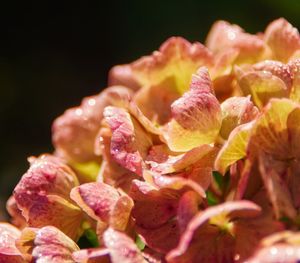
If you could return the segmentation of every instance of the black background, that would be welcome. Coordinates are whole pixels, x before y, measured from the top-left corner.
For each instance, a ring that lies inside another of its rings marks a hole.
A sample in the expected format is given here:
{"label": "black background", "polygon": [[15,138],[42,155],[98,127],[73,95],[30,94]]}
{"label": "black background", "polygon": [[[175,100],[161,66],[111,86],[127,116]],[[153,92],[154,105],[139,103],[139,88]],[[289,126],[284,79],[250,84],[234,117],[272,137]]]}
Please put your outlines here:
{"label": "black background", "polygon": [[129,62],[158,48],[161,43],[170,36],[179,35],[191,41],[203,42],[212,23],[219,18],[238,24],[249,32],[263,31],[266,25],[275,18],[284,17],[299,29],[300,23],[300,1],[263,0],[239,1],[194,1],[190,0],[178,1],[171,0],[149,1],[138,0],[128,1],[102,1],[60,1],[25,3],[10,1],[9,6],[0,6],[0,138],[0,203],[4,201],[11,193],[15,184],[28,167],[26,157],[52,151],[51,140],[51,124],[54,118],[62,113],[67,108],[79,104],[82,97],[98,93],[106,84],[108,70],[114,65]]}

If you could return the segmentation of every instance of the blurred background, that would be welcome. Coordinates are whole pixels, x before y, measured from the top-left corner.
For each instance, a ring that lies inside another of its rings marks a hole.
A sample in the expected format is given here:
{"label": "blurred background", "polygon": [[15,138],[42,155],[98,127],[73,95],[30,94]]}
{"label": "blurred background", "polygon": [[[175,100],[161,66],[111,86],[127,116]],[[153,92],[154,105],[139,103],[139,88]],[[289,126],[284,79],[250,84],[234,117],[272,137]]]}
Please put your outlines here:
{"label": "blurred background", "polygon": [[183,36],[191,41],[204,41],[210,27],[215,20],[222,19],[238,24],[247,31],[253,33],[263,30],[270,21],[279,17],[284,17],[295,26],[300,28],[300,1],[265,0],[237,1],[192,0],[176,1],[172,0],[148,1],[133,0],[129,1],[93,1],[69,1],[50,2],[41,1],[31,5],[27,2],[23,4],[8,1],[10,6],[0,6],[0,30],[1,34],[0,49],[0,193],[1,209],[17,182],[28,167],[26,157],[52,151],[51,140],[51,124],[55,117],[61,114],[69,107],[78,105],[83,97],[97,93],[106,86],[107,74],[112,65],[130,62],[157,49],[161,43],[169,37],[175,35]]}

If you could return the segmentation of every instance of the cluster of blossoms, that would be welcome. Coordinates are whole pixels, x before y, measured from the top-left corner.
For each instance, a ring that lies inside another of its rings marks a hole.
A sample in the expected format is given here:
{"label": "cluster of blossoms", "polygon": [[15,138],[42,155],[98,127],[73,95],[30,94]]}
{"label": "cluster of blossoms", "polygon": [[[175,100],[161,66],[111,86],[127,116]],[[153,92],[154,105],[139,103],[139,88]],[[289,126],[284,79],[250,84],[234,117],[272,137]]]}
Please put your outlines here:
{"label": "cluster of blossoms", "polygon": [[283,19],[278,19],[268,25],[264,33],[254,35],[246,33],[238,26],[222,21],[216,22],[209,33],[205,46],[199,43],[191,43],[180,37],[169,38],[157,51],[130,64],[117,66],[110,71],[108,87],[97,95],[83,99],[80,106],[69,109],[53,123],[53,135],[54,153],[29,158],[30,167],[20,180],[7,204],[7,209],[12,218],[11,223],[0,223],[0,262],[108,262],[119,263],[166,262],[170,263],[217,262],[300,262],[300,41],[298,30]]}

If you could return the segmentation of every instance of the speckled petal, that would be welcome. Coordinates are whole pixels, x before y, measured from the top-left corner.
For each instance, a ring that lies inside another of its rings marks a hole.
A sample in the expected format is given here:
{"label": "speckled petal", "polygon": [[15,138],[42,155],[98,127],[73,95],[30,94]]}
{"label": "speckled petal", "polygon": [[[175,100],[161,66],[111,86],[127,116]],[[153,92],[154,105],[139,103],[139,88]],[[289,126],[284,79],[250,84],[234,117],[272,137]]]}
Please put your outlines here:
{"label": "speckled petal", "polygon": [[100,220],[106,222],[108,222],[110,215],[110,213],[120,197],[118,191],[114,188],[104,183],[97,182],[99,183],[87,183],[79,186],[75,188],[71,191],[71,198],[91,217],[96,220]]}
{"label": "speckled petal", "polygon": [[71,238],[77,240],[81,234],[81,225],[83,218],[83,214],[79,207],[76,206],[65,199],[55,195],[49,195],[47,196],[39,197],[34,204],[32,204],[28,212],[28,221],[27,219],[28,226],[40,228],[49,225],[55,226]]}
{"label": "speckled petal", "polygon": [[15,227],[7,223],[2,223],[1,221],[0,226],[0,263],[24,263],[26,262],[21,255],[20,251],[16,248],[15,244],[15,240],[21,235],[21,232]]}
{"label": "speckled petal", "polygon": [[146,263],[142,255],[138,248],[135,244],[132,239],[131,239],[125,234],[112,229],[113,228],[108,228],[110,229],[106,230],[103,237],[105,246],[107,247],[110,253],[111,262],[114,263]]}
{"label": "speckled petal", "polygon": [[165,254],[166,253],[172,249],[178,244],[180,237],[180,231],[179,227],[178,222],[177,220],[169,220],[164,224],[158,227],[152,229],[150,228],[145,228],[140,226],[136,226],[137,231],[143,238],[148,247],[149,247],[157,252]]}
{"label": "speckled petal", "polygon": [[103,117],[103,111],[106,106],[111,105],[117,106],[123,100],[127,101],[131,96],[131,91],[125,87],[119,86],[114,86],[106,89],[98,95],[84,98],[80,106],[69,109],[62,115],[55,120],[52,127],[52,140],[58,154],[71,162],[79,163],[83,162],[100,161],[99,157],[94,154],[94,141],[101,125],[101,121]]}
{"label": "speckled petal", "polygon": [[34,203],[41,197],[49,195],[57,195],[68,200],[70,200],[69,194],[72,188],[79,184],[77,178],[72,170],[60,159],[50,155],[43,155],[37,158],[31,159],[30,169],[25,173],[18,184],[14,190],[14,197],[16,201],[18,206],[22,211],[23,216],[27,217],[27,212]]}
{"label": "speckled petal", "polygon": [[[69,196],[71,189],[79,184],[75,175],[70,168],[63,163],[61,159],[48,155],[43,155],[38,158],[31,158],[31,165],[28,171],[23,176],[14,191],[14,196],[17,206],[21,211],[29,226],[33,226],[42,227],[50,224],[56,226],[76,240],[78,234],[76,228],[80,225],[82,217],[80,209],[76,206],[73,203]],[[59,211],[67,211],[67,217],[65,218]],[[58,216],[54,216],[57,212]]]}
{"label": "speckled petal", "polygon": [[166,126],[163,132],[163,136],[171,150],[177,152],[181,152],[188,151],[200,145],[213,143],[218,135],[221,124],[221,110],[220,105],[213,93],[212,88],[212,84],[207,69],[203,67],[198,70],[197,74],[193,75],[189,92],[187,92],[180,98],[173,103],[171,107],[173,118]]}
{"label": "speckled petal", "polygon": [[21,236],[16,242],[18,248],[28,259],[32,257],[32,261],[36,262],[71,263],[75,263],[72,257],[72,253],[79,250],[79,248],[74,241],[67,236],[56,228],[52,226],[47,226],[40,229],[36,228],[25,228],[22,232]]}
{"label": "speckled petal", "polygon": [[103,158],[103,163],[102,161],[101,169],[98,176],[97,181],[108,184],[116,188],[121,188],[123,191],[128,192],[130,188],[131,182],[134,178],[135,179],[139,178],[139,176],[118,164],[114,159],[110,153],[111,143],[111,132],[110,128],[103,127],[99,132],[98,138],[96,144],[96,148],[97,152],[100,152]]}
{"label": "speckled petal", "polygon": [[112,131],[111,144],[111,154],[117,163],[131,171],[141,176],[144,164],[143,158],[145,158],[149,148],[152,146],[152,142],[151,138],[144,129],[125,109],[113,107],[106,107],[104,111],[105,119]]}
{"label": "speckled petal", "polygon": [[153,229],[158,227],[167,222],[171,217],[175,216],[178,203],[179,193],[176,193],[176,191],[172,190],[167,191],[159,190],[153,186],[145,182],[134,180],[132,184],[132,188],[130,194],[133,199],[135,203],[132,214],[136,221],[136,224],[142,227],[147,228]]}
{"label": "speckled petal", "polygon": [[253,64],[253,69],[257,71],[267,71],[271,73],[281,79],[285,84],[288,90],[290,90],[292,85],[293,80],[293,76],[291,71],[289,65],[284,64],[278,61],[270,60],[267,60],[263,61],[254,65]]}
{"label": "speckled petal", "polygon": [[199,196],[193,191],[186,191],[182,196],[179,201],[179,203],[177,213],[179,227],[181,232],[184,232],[188,224],[192,218],[196,215],[199,210],[199,206],[200,202]]}
{"label": "speckled petal", "polygon": [[283,62],[287,62],[294,52],[300,48],[300,39],[298,30],[295,28],[283,18],[280,18],[270,23],[266,29],[264,38],[266,42],[271,49],[272,50],[274,59],[279,60]]}

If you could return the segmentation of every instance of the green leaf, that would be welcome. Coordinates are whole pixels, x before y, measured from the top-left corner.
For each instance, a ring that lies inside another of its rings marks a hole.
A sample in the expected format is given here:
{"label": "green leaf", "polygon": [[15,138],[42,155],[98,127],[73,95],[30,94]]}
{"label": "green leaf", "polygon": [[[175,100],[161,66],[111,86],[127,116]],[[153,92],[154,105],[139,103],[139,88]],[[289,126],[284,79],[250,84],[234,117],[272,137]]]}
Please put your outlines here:
{"label": "green leaf", "polygon": [[89,228],[91,229],[87,229],[84,231],[84,235],[89,242],[93,247],[99,247],[99,245],[98,238],[96,233],[93,229]]}
{"label": "green leaf", "polygon": [[209,191],[206,191],[207,198],[207,202],[209,206],[213,206],[218,204],[219,203],[218,199],[212,192],[208,190]]}
{"label": "green leaf", "polygon": [[146,245],[145,244],[142,240],[140,236],[138,234],[136,237],[136,241],[135,242],[138,248],[142,251],[143,251]]}

